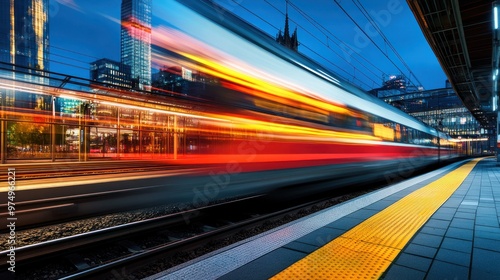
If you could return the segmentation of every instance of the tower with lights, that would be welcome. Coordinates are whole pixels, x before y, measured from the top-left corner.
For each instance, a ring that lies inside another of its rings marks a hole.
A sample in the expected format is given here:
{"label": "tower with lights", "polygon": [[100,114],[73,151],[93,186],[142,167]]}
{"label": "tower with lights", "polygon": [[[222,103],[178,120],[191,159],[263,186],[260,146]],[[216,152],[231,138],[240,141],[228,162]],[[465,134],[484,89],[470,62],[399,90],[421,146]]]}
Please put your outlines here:
{"label": "tower with lights", "polygon": [[48,8],[48,4],[49,0],[4,0],[0,2],[0,62],[9,63],[19,67],[15,68],[16,72],[21,72],[29,74],[33,74],[40,70],[48,70],[49,62],[48,56],[49,52]]}
{"label": "tower with lights", "polygon": [[[48,82],[46,73],[49,69],[49,27],[48,18],[49,0],[2,0],[0,3],[0,63],[0,71],[7,73],[7,76],[13,79],[27,82],[35,84],[45,84]],[[15,106],[21,108],[40,109],[44,110],[50,107],[50,98],[41,97],[29,92],[11,90],[0,91],[0,101],[3,106]]]}
{"label": "tower with lights", "polygon": [[152,0],[122,0],[121,9],[121,62],[126,65],[130,66],[131,78],[137,89],[147,89],[151,84],[151,10]]}

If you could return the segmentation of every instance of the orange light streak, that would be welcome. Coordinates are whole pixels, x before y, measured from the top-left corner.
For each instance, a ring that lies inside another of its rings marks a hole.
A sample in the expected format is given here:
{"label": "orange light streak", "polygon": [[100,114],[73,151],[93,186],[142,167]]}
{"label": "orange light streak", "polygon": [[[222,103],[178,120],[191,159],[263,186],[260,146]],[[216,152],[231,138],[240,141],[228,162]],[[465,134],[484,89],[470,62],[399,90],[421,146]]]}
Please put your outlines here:
{"label": "orange light streak", "polygon": [[350,112],[348,109],[311,98],[298,93],[296,93],[268,83],[264,81],[236,71],[218,63],[190,54],[181,52],[180,54],[190,59],[198,62],[209,67],[202,70],[208,71],[208,74],[231,81],[235,83],[259,90],[273,96],[283,97],[300,102],[322,109],[342,114],[349,114]]}

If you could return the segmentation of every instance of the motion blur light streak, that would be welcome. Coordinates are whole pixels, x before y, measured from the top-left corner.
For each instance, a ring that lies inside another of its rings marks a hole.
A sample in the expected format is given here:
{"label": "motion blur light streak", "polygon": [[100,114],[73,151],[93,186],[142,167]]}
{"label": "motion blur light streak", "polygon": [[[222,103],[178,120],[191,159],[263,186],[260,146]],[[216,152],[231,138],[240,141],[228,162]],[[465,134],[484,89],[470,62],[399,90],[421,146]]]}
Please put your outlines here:
{"label": "motion blur light streak", "polygon": [[[196,40],[203,43],[203,46],[210,46],[210,48],[200,47],[197,52],[207,53],[215,59],[210,51],[214,49],[225,54],[223,61],[227,59],[238,58],[238,60],[255,67],[268,74],[272,79],[277,78],[281,80],[300,81],[303,87],[308,88],[306,92],[310,92],[324,100],[338,104],[350,104],[357,109],[377,115],[383,115],[389,118],[399,118],[402,125],[410,126],[421,125],[421,129],[425,129],[423,124],[416,124],[413,119],[405,116],[399,116],[391,110],[387,110],[382,101],[374,103],[349,93],[345,88],[332,87],[328,80],[299,67],[290,67],[290,63],[283,59],[256,45],[256,42],[266,44],[260,33],[244,34],[255,42],[246,40],[219,25],[231,21],[229,13],[217,24],[203,17],[179,3],[173,1],[168,9],[164,9],[165,18],[168,19],[168,24]],[[217,11],[213,11],[213,7],[204,7],[206,14],[210,14],[213,20],[219,19]],[[239,23],[234,23],[232,28],[242,30],[249,33],[247,29],[253,27],[249,26],[246,28],[238,26]],[[200,25],[212,32],[199,32]],[[189,7],[206,4],[194,4],[185,2]],[[188,49],[183,51],[191,53]],[[174,42],[173,37],[169,42]],[[190,20],[186,21],[187,16]],[[287,57],[286,59],[294,59]]]}
{"label": "motion blur light streak", "polygon": [[[291,81],[301,81],[302,79],[293,80],[288,77],[285,78],[276,76],[269,72],[265,72],[262,68],[256,68],[252,65],[239,58],[225,54],[203,43],[178,32],[164,27],[154,28],[154,38],[153,43],[161,47],[175,52],[188,59],[199,63],[195,64],[189,62],[185,62],[187,67],[192,67],[209,74],[241,84],[248,86],[254,85],[260,87],[260,90],[278,96],[284,96],[301,101],[316,102],[316,106],[328,106],[326,102],[319,103],[315,100],[327,100],[319,94],[312,93],[303,86],[294,85]],[[155,64],[163,66],[165,57],[161,55],[156,55]],[[327,75],[316,72],[326,79],[337,83],[339,81]],[[327,102],[340,105],[343,103],[333,100]],[[271,61],[265,65],[270,65]],[[206,65],[208,68],[200,66]],[[297,93],[294,93],[294,88]]]}
{"label": "motion blur light streak", "polygon": [[[309,98],[299,93],[292,92],[252,77],[232,70],[214,62],[209,61],[202,58],[187,54],[181,54],[188,58],[206,65],[219,71],[212,71],[208,69],[209,73],[217,76],[246,86],[251,87],[263,92],[280,97],[285,97],[296,101],[305,103],[320,108],[339,113],[347,113],[348,111],[342,108]],[[226,73],[226,75],[220,74],[218,73]]]}
{"label": "motion blur light streak", "polygon": [[[10,83],[11,84],[7,83],[0,82],[0,88],[6,89],[9,90],[22,90],[27,92],[38,93],[42,93],[44,92],[40,89],[36,88],[33,86],[22,86],[18,84],[24,84],[24,83],[21,82],[9,81]],[[5,79],[0,79],[0,80],[4,80]],[[28,84],[26,84],[26,85],[30,85]]]}
{"label": "motion blur light streak", "polygon": [[[9,109],[3,111],[7,121],[9,158],[40,157],[46,156],[77,159],[82,162],[95,158],[154,158],[188,162],[225,164],[229,161],[247,162],[244,171],[269,170],[315,166],[331,167],[335,165],[360,163],[350,167],[353,173],[379,173],[382,168],[398,169],[399,159],[418,158],[415,168],[460,155],[462,143],[449,141],[447,136],[354,87],[300,54],[288,51],[271,39],[228,13],[221,22],[210,1],[171,1],[165,17],[169,22],[153,28],[153,63],[162,67],[160,81],[152,86],[152,92],[108,87],[104,84],[94,83],[76,90],[60,86],[67,79],[47,77],[47,85],[39,86],[17,80],[14,88],[8,78],[0,80],[0,86],[10,89],[21,105],[15,113]],[[23,131],[36,131],[43,141],[29,143],[15,135]],[[332,177],[344,175],[330,172]],[[26,92],[35,95],[25,97]],[[35,122],[39,127],[30,127]]]}
{"label": "motion blur light streak", "polygon": [[150,112],[154,112],[159,113],[171,115],[186,117],[201,119],[205,119],[209,120],[220,121],[222,122],[226,120],[220,118],[210,117],[199,114],[194,113],[192,114],[175,112],[173,111],[169,111],[151,108],[133,105],[116,103],[116,102],[103,101],[99,103],[101,103],[107,105],[115,106],[127,109],[146,110]]}
{"label": "motion blur light streak", "polygon": [[296,63],[302,67],[314,73],[315,73],[320,76],[327,80],[328,80],[338,85],[340,85],[340,82],[338,80],[331,77],[322,71],[321,70],[317,70],[317,71],[310,68],[306,66],[299,62],[294,62]]}

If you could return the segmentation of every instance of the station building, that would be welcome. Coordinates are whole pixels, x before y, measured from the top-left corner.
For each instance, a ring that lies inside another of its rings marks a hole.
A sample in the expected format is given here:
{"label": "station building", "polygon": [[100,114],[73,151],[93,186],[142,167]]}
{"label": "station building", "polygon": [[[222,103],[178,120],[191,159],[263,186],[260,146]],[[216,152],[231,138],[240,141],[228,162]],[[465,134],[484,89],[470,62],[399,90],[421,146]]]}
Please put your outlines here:
{"label": "station building", "polygon": [[459,141],[467,142],[467,146],[469,150],[469,154],[493,154],[495,149],[494,136],[494,131],[490,131],[483,129],[479,123],[463,104],[447,80],[444,88],[429,90],[423,90],[423,88],[415,88],[409,87],[407,82],[403,76],[390,76],[389,80],[385,81],[382,87],[371,91],[374,95],[395,107],[415,117],[428,125],[446,133]]}

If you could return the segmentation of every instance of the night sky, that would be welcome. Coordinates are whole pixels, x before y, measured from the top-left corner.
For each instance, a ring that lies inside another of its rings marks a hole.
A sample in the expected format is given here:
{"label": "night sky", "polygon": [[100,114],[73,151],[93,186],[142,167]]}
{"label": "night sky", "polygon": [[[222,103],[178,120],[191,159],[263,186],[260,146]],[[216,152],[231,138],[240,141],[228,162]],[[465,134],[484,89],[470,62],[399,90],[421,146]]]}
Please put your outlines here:
{"label": "night sky", "polygon": [[[417,86],[419,81],[425,89],[443,88],[446,78],[405,1],[397,0],[368,1],[364,0],[290,0],[289,11],[291,32],[297,27],[300,45],[299,52],[317,61],[321,64],[365,89],[369,89],[379,87],[384,76],[402,74],[410,77],[410,70],[414,73],[410,81]],[[120,61],[120,8],[121,0],[50,0],[49,17],[50,22],[51,70],[85,78],[89,77],[89,63],[103,57]],[[285,0],[217,0],[221,5],[271,36],[275,36],[279,30],[284,28]],[[165,24],[169,20],[161,17],[163,9],[168,9],[168,3],[172,0],[153,0],[153,27]],[[381,29],[387,40],[380,35],[356,6],[359,1]],[[339,4],[372,39],[378,45],[378,49],[341,9]],[[386,42],[390,42],[410,69],[409,71]],[[310,17],[302,15],[296,8]]]}

